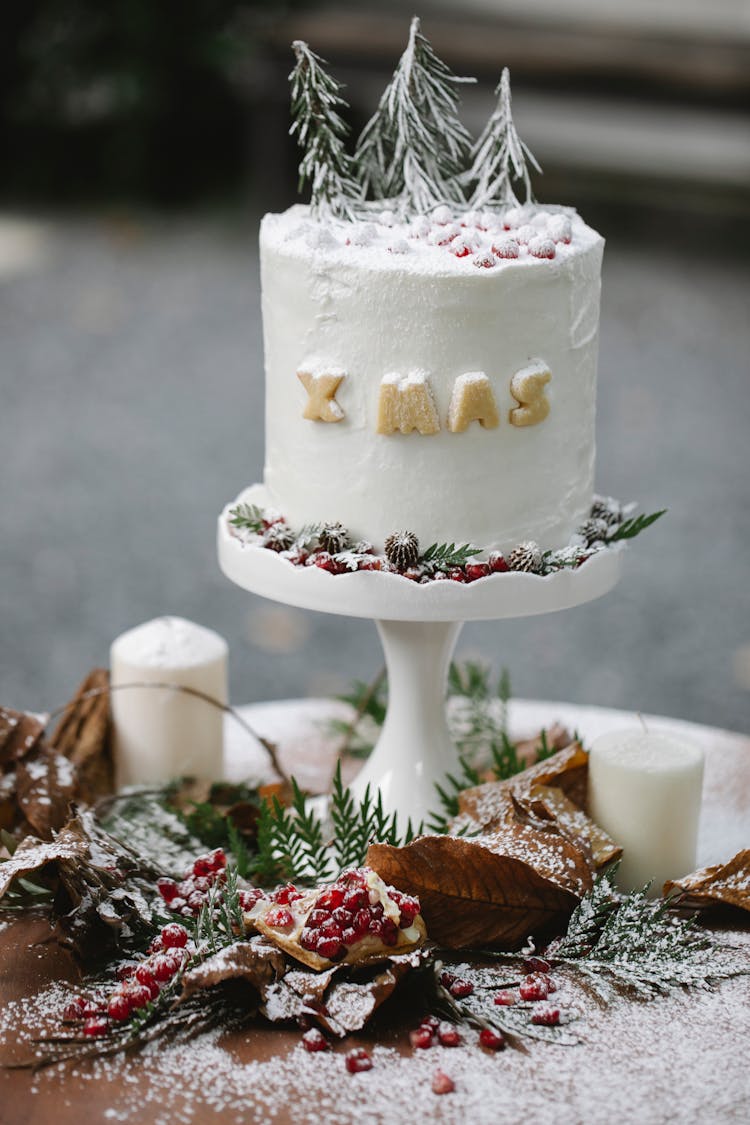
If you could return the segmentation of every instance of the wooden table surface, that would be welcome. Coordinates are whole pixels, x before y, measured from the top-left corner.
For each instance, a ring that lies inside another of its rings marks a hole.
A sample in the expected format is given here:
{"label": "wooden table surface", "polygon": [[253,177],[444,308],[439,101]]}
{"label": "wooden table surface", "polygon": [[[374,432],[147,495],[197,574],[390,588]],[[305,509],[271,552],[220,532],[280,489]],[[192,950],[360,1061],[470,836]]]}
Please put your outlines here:
{"label": "wooden table surface", "polygon": [[[472,1044],[452,1052],[442,1049],[412,1054],[405,1031],[416,1021],[398,997],[376,1027],[324,1056],[308,1055],[299,1048],[299,1032],[261,1025],[180,1047],[165,1045],[119,1059],[40,1071],[0,1069],[0,1125],[72,1125],[119,1122],[155,1125],[225,1121],[339,1125],[418,1119],[452,1122],[470,1115],[473,1125],[534,1121],[536,1125],[685,1122],[750,1121],[750,1073],[745,1059],[750,1025],[750,978],[740,978],[713,992],[693,993],[643,1004],[621,1001],[608,1010],[585,1010],[585,1045],[571,1049],[536,1043],[528,1052],[509,1051],[490,1057]],[[78,982],[77,966],[49,937],[49,926],[43,917],[20,919],[0,927],[0,1061],[7,1063],[28,1055],[22,1028],[45,1022],[29,1000],[56,982]],[[699,862],[725,860],[750,842],[750,738],[658,717],[645,717],[649,726],[684,734],[700,743],[707,754]],[[322,724],[336,705],[312,700],[256,705],[243,710],[256,731],[278,741],[283,764],[311,781],[327,773],[335,752]],[[560,704],[518,701],[511,705],[511,732],[522,737],[558,719],[590,741],[598,732],[633,723],[633,715]],[[227,731],[227,771],[236,776],[265,768],[240,728]],[[373,1071],[353,1078],[345,1074],[341,1052],[358,1043],[377,1044]],[[437,1065],[457,1074],[456,1093],[438,1099],[428,1087]],[[748,929],[727,934],[750,955]]]}

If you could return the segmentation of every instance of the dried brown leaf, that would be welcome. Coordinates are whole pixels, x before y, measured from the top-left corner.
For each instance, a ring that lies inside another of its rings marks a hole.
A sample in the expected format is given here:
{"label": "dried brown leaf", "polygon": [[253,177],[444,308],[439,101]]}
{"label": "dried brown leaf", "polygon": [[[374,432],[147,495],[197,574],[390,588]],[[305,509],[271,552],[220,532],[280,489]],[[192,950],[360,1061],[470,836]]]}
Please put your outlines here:
{"label": "dried brown leaf", "polygon": [[592,868],[598,871],[620,858],[623,850],[616,843],[558,788],[544,785],[535,785],[530,792],[531,807],[535,809],[543,808],[554,821],[559,831],[586,855]]}
{"label": "dried brown leaf", "polygon": [[472,839],[447,836],[423,836],[400,848],[382,844],[371,845],[366,862],[388,883],[419,897],[429,937],[446,948],[489,947],[517,948],[530,934],[541,934],[563,924],[593,881],[583,853],[553,830],[516,823],[506,823],[493,833]]}
{"label": "dried brown leaf", "polygon": [[73,698],[66,707],[58,725],[50,738],[51,746],[75,765],[78,777],[78,799],[91,803],[98,797],[112,792],[114,787],[114,769],[112,749],[108,670],[99,668],[92,670],[79,686]]}
{"label": "dried brown leaf", "polygon": [[62,828],[68,818],[71,802],[76,798],[78,790],[76,773],[70,762],[43,743],[39,743],[31,754],[24,757],[18,764],[16,775],[16,800],[19,809],[35,834],[45,839],[51,838],[53,831]]}
{"label": "dried brown leaf", "polygon": [[676,902],[682,906],[701,909],[719,906],[729,906],[750,912],[750,848],[741,851],[725,864],[717,864],[703,868],[678,880],[667,882],[664,886],[664,895],[677,895]]}
{"label": "dried brown leaf", "polygon": [[20,844],[11,858],[0,863],[0,900],[5,894],[16,878],[21,878],[34,872],[44,874],[49,865],[53,865],[51,869],[56,874],[56,865],[63,861],[75,863],[83,861],[88,855],[88,845],[85,840],[71,833],[62,832],[54,841],[41,841],[29,836]]}
{"label": "dried brown leaf", "polygon": [[201,964],[188,971],[183,978],[180,1002],[195,993],[215,986],[230,980],[242,980],[252,985],[261,993],[264,988],[285,974],[287,967],[286,958],[276,947],[258,938],[239,941],[209,957]]}
{"label": "dried brown leaf", "polygon": [[13,769],[16,763],[32,751],[42,739],[44,732],[44,724],[35,716],[28,713],[15,711],[9,708],[0,707],[0,770]]}

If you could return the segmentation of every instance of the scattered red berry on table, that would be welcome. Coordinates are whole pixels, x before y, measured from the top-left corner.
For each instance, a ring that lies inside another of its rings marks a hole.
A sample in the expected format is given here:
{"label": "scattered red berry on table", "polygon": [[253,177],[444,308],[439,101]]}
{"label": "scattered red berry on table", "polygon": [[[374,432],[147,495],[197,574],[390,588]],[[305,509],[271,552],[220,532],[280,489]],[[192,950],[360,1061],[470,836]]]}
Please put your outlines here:
{"label": "scattered red berry on table", "polygon": [[92,1037],[99,1037],[103,1036],[107,1033],[109,1026],[108,1021],[102,1017],[89,1017],[84,1022],[82,1031],[84,1035]]}
{"label": "scattered red berry on table", "polygon": [[322,1051],[330,1050],[331,1044],[319,1029],[315,1028],[311,1028],[303,1034],[302,1041],[304,1048],[309,1052],[314,1053]]}
{"label": "scattered red berry on table", "polygon": [[108,1014],[111,1019],[118,1021],[122,1021],[128,1019],[131,1013],[130,1001],[126,995],[120,992],[116,992],[110,999],[108,1005]]}
{"label": "scattered red berry on table", "polygon": [[432,1029],[427,1026],[422,1026],[409,1032],[409,1038],[412,1047],[416,1049],[427,1049],[433,1047],[433,1036]]}
{"label": "scattered red berry on table", "polygon": [[456,978],[450,986],[449,990],[452,996],[457,999],[461,999],[470,996],[474,991],[474,987],[472,983],[461,978]]}
{"label": "scattered red berry on table", "polygon": [[481,1046],[490,1050],[497,1051],[502,1050],[505,1046],[505,1039],[502,1033],[491,1028],[485,1027],[480,1031],[479,1038],[479,1042]]}
{"label": "scattered red berry on table", "polygon": [[161,931],[162,943],[164,948],[183,948],[187,943],[189,936],[187,929],[178,923],[168,923]]}
{"label": "scattered red berry on table", "polygon": [[549,973],[551,968],[550,963],[544,958],[537,956],[532,956],[525,959],[523,963],[525,969],[528,974],[532,974],[538,972]]}
{"label": "scattered red berry on table", "polygon": [[373,1065],[371,1057],[366,1048],[353,1048],[345,1055],[345,1065],[348,1072],[353,1074],[370,1070]]}
{"label": "scattered red berry on table", "polygon": [[539,1001],[547,999],[549,992],[546,980],[539,974],[535,974],[526,977],[519,987],[519,992],[522,999],[528,1001]]}
{"label": "scattered red berry on table", "polygon": [[431,1085],[433,1092],[437,1095],[443,1095],[455,1091],[455,1083],[450,1077],[441,1070],[437,1070],[433,1076]]}
{"label": "scattered red berry on table", "polygon": [[75,1020],[82,1019],[86,1013],[87,1003],[84,997],[78,996],[68,1003],[63,1012],[63,1018],[66,1020]]}
{"label": "scattered red berry on table", "polygon": [[513,1006],[516,1002],[516,998],[512,992],[506,990],[502,990],[494,996],[494,1004],[500,1006]]}
{"label": "scattered red berry on table", "polygon": [[534,1011],[531,1017],[531,1022],[536,1025],[547,1026],[557,1026],[560,1022],[560,1009],[551,1006],[539,1008]]}
{"label": "scattered red berry on table", "polygon": [[437,1032],[439,1043],[445,1047],[455,1047],[459,1045],[461,1041],[460,1033],[455,1025],[448,1022],[441,1022],[438,1027]]}

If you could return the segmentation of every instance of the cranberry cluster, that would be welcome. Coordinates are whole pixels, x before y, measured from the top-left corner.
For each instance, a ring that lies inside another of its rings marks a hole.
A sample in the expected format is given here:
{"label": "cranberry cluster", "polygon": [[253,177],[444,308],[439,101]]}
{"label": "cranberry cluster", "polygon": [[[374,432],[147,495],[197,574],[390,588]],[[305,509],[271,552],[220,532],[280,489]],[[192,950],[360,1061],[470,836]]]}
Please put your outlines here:
{"label": "cranberry cluster", "polygon": [[416,1049],[428,1049],[439,1045],[447,1048],[456,1047],[461,1043],[461,1037],[457,1027],[448,1021],[442,1021],[431,1015],[427,1015],[422,1020],[418,1028],[410,1031],[409,1036],[411,1046]]}
{"label": "cranberry cluster", "polygon": [[157,888],[163,900],[171,912],[187,917],[196,917],[206,902],[215,884],[223,884],[226,879],[226,856],[222,848],[218,848],[212,852],[198,857],[183,880],[179,882],[166,878],[157,879]]}
{"label": "cranberry cluster", "polygon": [[[398,939],[399,931],[410,927],[421,908],[418,899],[394,890],[388,892],[399,911],[399,923],[386,916],[378,894],[368,886],[365,873],[357,868],[343,873],[336,882],[323,890],[316,899],[307,917],[299,939],[303,948],[331,961],[340,961],[346,956],[347,950],[368,936],[376,937],[386,946],[396,946]],[[266,925],[285,929],[293,925],[292,913],[282,905],[268,912],[265,916]]]}
{"label": "cranberry cluster", "polygon": [[65,1021],[82,1022],[82,1031],[85,1036],[98,1037],[107,1034],[113,1023],[125,1021],[156,998],[162,989],[184,965],[191,955],[192,949],[187,929],[177,923],[168,923],[150,945],[145,959],[137,963],[125,963],[118,971],[119,983],[111,993],[96,1000],[87,1000],[81,996],[75,998],[64,1010]]}

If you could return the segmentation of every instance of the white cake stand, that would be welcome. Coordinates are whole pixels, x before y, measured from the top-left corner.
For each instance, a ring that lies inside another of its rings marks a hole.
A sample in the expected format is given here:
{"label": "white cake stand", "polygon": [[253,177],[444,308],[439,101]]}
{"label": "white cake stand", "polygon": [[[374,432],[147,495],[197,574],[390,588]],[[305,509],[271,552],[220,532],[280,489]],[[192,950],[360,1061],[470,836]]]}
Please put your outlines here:
{"label": "white cake stand", "polygon": [[614,548],[596,554],[578,569],[560,571],[544,577],[521,573],[494,574],[467,585],[445,580],[422,585],[395,574],[371,571],[333,575],[316,566],[297,567],[270,550],[246,543],[230,532],[227,514],[238,502],[272,507],[263,486],[254,485],[229,506],[219,519],[218,550],[220,566],[227,577],[243,588],[270,599],[301,608],[375,620],[382,641],[387,668],[389,693],[386,719],[376,747],[353,785],[355,795],[362,796],[366,786],[380,791],[386,811],[397,812],[402,828],[409,817],[415,826],[435,807],[435,786],[457,765],[457,750],[449,735],[445,713],[445,690],[448,667],[463,622],[537,615],[573,607],[603,596],[618,582],[622,553]]}

